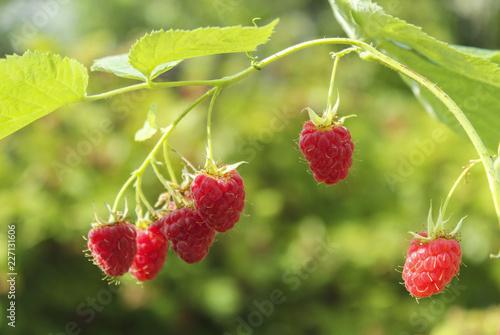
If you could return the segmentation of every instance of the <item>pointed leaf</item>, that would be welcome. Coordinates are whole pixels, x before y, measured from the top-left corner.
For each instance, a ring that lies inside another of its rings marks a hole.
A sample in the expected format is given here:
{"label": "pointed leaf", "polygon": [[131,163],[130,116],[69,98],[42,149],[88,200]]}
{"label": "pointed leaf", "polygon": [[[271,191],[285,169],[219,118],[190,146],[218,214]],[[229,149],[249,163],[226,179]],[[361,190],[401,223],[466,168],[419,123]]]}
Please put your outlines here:
{"label": "pointed leaf", "polygon": [[159,129],[156,123],[157,104],[153,103],[150,108],[148,112],[147,118],[142,128],[136,132],[135,137],[135,141],[144,141],[152,137],[157,131]]}
{"label": "pointed leaf", "polygon": [[184,30],[154,31],[140,39],[132,48],[129,55],[129,59],[131,66],[143,74],[146,78],[152,79],[162,72],[157,67],[163,67],[165,63],[185,59],[202,56],[226,53],[245,52],[255,50],[257,46],[268,41],[278,20],[275,20],[268,25],[261,27],[243,27],[239,26],[222,28],[218,27],[213,27],[201,28],[194,30]]}
{"label": "pointed leaf", "polygon": [[48,114],[58,108],[72,102],[80,101],[85,97],[88,81],[88,73],[86,68],[80,63],[73,59],[65,58],[55,54],[28,51],[23,56],[12,55],[0,60],[0,139],[5,137],[39,118]]}
{"label": "pointed leaf", "polygon": [[172,61],[161,64],[156,67],[153,71],[151,75],[151,80],[166,72],[180,63],[183,60],[174,60],[176,61]]}
{"label": "pointed leaf", "polygon": [[146,81],[146,77],[142,73],[135,69],[129,64],[128,59],[128,54],[122,54],[120,55],[110,56],[102,58],[95,60],[91,68],[91,71],[98,71],[111,73],[117,76],[131,79],[135,79],[143,81]]}
{"label": "pointed leaf", "polygon": [[[129,62],[129,54],[122,54],[120,55],[110,56],[102,58],[95,60],[91,68],[91,71],[99,71],[111,73],[117,76],[131,79],[135,79],[143,81],[147,80],[145,76],[140,72],[131,66]],[[158,66],[152,74],[152,79],[178,65],[182,61],[180,60],[178,61],[168,62]]]}
{"label": "pointed leaf", "polygon": [[[500,91],[500,82],[499,51],[492,51],[448,45],[422,32],[421,28],[387,14],[377,5],[368,0],[330,0],[335,16],[346,32],[352,38],[363,39],[413,70],[421,74],[440,86],[458,105],[467,116],[483,140],[487,147],[495,150],[500,140],[500,115],[498,111]],[[456,120],[442,103],[425,89],[410,79],[403,78],[430,114],[446,124],[459,133],[465,136],[464,132]]]}
{"label": "pointed leaf", "polygon": [[488,59],[493,62],[500,64],[500,51],[498,50],[494,50],[484,49],[466,46],[456,45],[449,45],[453,48],[463,53],[466,53],[475,56],[482,57]]}

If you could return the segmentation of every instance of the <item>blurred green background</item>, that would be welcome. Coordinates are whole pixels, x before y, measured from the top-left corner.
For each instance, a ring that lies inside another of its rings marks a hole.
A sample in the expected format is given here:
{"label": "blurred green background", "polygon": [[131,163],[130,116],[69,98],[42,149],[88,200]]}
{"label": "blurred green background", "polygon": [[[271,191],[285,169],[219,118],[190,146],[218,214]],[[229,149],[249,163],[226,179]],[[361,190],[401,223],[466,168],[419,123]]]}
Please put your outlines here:
{"label": "blurred green background", "polygon": [[[246,182],[247,198],[245,214],[232,232],[218,236],[207,258],[200,264],[186,265],[170,250],[164,269],[155,280],[140,286],[127,274],[119,287],[108,286],[98,269],[85,259],[82,252],[93,215],[92,202],[104,213],[104,202],[112,203],[122,184],[147,155],[155,141],[135,143],[132,136],[142,125],[151,102],[159,103],[160,124],[167,125],[181,110],[206,90],[200,87],[137,92],[102,101],[69,105],[0,141],[0,222],[4,223],[0,237],[0,279],[1,305],[0,334],[291,334],[497,334],[500,315],[500,264],[487,256],[500,249],[500,235],[484,172],[479,164],[452,198],[450,226],[467,214],[462,230],[463,266],[447,293],[417,303],[402,286],[400,271],[411,236],[406,232],[423,230],[431,199],[436,210],[465,164],[477,156],[472,145],[429,117],[394,72],[349,55],[341,60],[336,83],[341,95],[340,114],[357,116],[346,121],[355,142],[354,166],[347,180],[330,188],[316,183],[302,158],[296,141],[307,115],[300,110],[308,106],[321,113],[326,103],[333,47],[318,47],[293,54],[223,91],[216,103],[213,128],[215,157],[226,162],[249,161],[238,169]],[[279,16],[281,20],[271,41],[255,52],[261,59],[288,46],[314,38],[344,36],[326,0],[253,1],[233,0],[204,1],[60,0],[22,1],[0,1],[0,54],[22,53],[27,49],[50,51],[75,58],[89,67],[94,59],[126,52],[136,39],[153,29],[194,28],[208,26],[249,25],[254,17],[262,17],[262,25]],[[436,0],[404,1],[386,0],[378,2],[391,14],[423,27],[425,32],[447,42],[497,50],[500,46],[499,3],[494,1]],[[165,75],[164,80],[213,79],[238,72],[250,63],[244,54],[190,59]],[[196,165],[204,164],[206,103],[192,111],[173,133],[171,144]],[[16,329],[7,326],[7,225],[16,225]],[[89,95],[131,84],[109,74],[91,73]],[[143,186],[151,202],[164,190],[149,170]],[[181,161],[174,160],[180,174]]]}

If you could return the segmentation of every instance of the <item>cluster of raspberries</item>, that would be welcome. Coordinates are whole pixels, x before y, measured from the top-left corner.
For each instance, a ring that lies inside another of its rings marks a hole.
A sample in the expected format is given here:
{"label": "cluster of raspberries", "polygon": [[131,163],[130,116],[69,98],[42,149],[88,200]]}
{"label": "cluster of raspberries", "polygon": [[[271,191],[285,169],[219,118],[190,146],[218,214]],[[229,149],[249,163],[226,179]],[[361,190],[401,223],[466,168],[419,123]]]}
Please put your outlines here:
{"label": "cluster of raspberries", "polygon": [[188,206],[172,210],[165,216],[150,224],[148,228],[139,230],[133,225],[124,221],[115,222],[110,224],[96,224],[88,234],[88,247],[95,263],[110,277],[119,277],[129,272],[141,282],[154,279],[165,263],[168,247],[170,242],[175,253],[184,261],[189,264],[202,261],[208,253],[216,234],[225,232],[233,228],[244,208],[245,192],[243,180],[236,170],[215,176],[204,173],[198,174],[190,186],[190,196],[192,203]]}
{"label": "cluster of raspberries", "polygon": [[[142,230],[137,230],[135,226],[122,220],[108,224],[97,224],[88,234],[88,246],[95,262],[108,276],[117,277],[129,272],[141,282],[155,278],[165,262],[170,240],[172,248],[182,260],[189,264],[202,261],[208,253],[216,234],[225,232],[233,228],[244,208],[245,193],[243,180],[235,169],[231,171],[217,174],[199,173],[190,185],[189,205],[181,208],[171,207],[169,213]],[[402,275],[405,286],[412,296],[419,298],[427,297],[442,292],[459,271],[462,253],[460,245],[453,234],[438,234],[416,233],[408,252]],[[317,182],[333,185],[346,178],[353,163],[352,156],[354,147],[349,130],[340,123],[319,124],[308,121],[303,126],[299,141],[299,145]],[[435,224],[428,222],[432,230]]]}

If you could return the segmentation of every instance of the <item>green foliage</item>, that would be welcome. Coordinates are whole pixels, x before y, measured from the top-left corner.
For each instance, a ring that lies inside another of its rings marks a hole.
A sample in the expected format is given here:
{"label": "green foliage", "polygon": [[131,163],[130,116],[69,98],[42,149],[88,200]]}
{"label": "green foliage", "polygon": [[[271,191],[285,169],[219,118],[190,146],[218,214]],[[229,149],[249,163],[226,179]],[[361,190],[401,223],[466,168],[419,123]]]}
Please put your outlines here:
{"label": "green foliage", "polygon": [[[498,98],[500,94],[500,68],[498,64],[499,51],[492,51],[475,48],[453,47],[422,32],[421,28],[407,23],[384,12],[382,8],[368,0],[330,0],[335,16],[346,32],[349,37],[363,40],[373,44],[393,58],[436,83],[454,100],[467,116],[489,149],[496,149],[500,140],[500,116],[498,112]],[[411,80],[403,78],[430,114],[442,121],[456,131],[463,134],[462,128],[444,105],[433,95]]]}
{"label": "green foliage", "polygon": [[0,104],[2,108],[0,114],[0,139],[5,137],[32,122],[66,104],[82,100],[86,92],[88,81],[87,69],[74,59],[64,58],[54,54],[27,51],[23,56],[13,55],[4,59],[0,60]]}
{"label": "green foliage", "polygon": [[[75,60],[48,53],[44,54],[36,51],[26,53],[21,57],[14,55],[0,61],[0,102],[2,106],[0,117],[0,139],[10,134],[43,116],[66,104],[81,100],[85,97],[88,81],[88,73],[86,68]],[[177,65],[184,59],[216,54],[254,51],[258,45],[267,42],[279,20],[277,19],[262,27],[216,27],[200,28],[192,31],[184,30],[155,31],[146,35],[132,46],[131,53],[101,58],[95,61],[91,68],[92,71],[101,71],[115,74],[116,76],[148,82]]]}
{"label": "green foliage", "polygon": [[246,52],[255,50],[257,46],[268,41],[278,20],[275,20],[264,27],[240,27],[242,26],[220,28],[216,27],[201,28],[190,31],[181,30],[155,31],[145,36],[135,44],[133,45],[129,55],[129,61],[131,66],[139,71],[149,80],[153,79],[168,69],[164,64],[169,62],[196,57],[226,53]]}

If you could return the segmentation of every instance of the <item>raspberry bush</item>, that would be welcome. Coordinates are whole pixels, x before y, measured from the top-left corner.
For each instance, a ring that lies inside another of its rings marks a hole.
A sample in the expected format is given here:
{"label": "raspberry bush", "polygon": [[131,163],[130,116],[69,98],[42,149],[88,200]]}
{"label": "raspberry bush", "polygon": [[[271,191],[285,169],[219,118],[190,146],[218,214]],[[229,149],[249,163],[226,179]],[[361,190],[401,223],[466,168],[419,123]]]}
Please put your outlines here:
{"label": "raspberry bush", "polygon": [[[500,217],[500,193],[498,147],[500,122],[497,116],[499,78],[498,57],[492,53],[447,45],[421,32],[418,28],[391,16],[369,1],[330,0],[335,15],[349,37],[343,38],[324,38],[303,42],[266,57],[253,55],[280,27],[277,20],[265,22],[254,21],[253,26],[211,27],[195,30],[152,31],[136,41],[127,54],[96,59],[90,70],[139,82],[95,94],[88,93],[89,70],[77,60],[37,51],[28,51],[23,55],[7,56],[0,64],[0,101],[2,108],[0,120],[0,137],[5,137],[63,106],[75,102],[85,102],[92,106],[96,101],[121,96],[140,90],[179,88],[177,92],[191,98],[194,91],[180,90],[188,85],[207,88],[181,110],[161,104],[152,103],[148,111],[138,110],[144,123],[136,126],[135,141],[144,149],[151,140],[150,150],[117,191],[109,209],[110,220],[101,220],[97,213],[87,237],[87,247],[92,260],[111,280],[130,275],[138,282],[161,281],[170,276],[167,254],[170,247],[184,263],[196,272],[214,254],[232,256],[224,248],[226,242],[244,233],[253,220],[250,213],[255,202],[266,203],[255,195],[255,180],[247,176],[253,165],[230,161],[232,157],[221,147],[227,134],[213,131],[213,125],[223,119],[212,115],[226,112],[218,103],[232,94],[227,88],[253,74],[267,71],[269,66],[298,51],[315,46],[331,46],[324,57],[333,62],[329,87],[326,82],[317,83],[328,89],[324,111],[318,114],[309,107],[300,104],[293,113],[304,116],[289,127],[303,130],[288,142],[296,149],[295,163],[307,173],[307,165],[322,192],[329,192],[325,203],[343,198],[338,184],[348,184],[358,176],[350,172],[354,162],[357,171],[368,168],[358,163],[356,155],[368,145],[360,140],[360,125],[367,122],[361,110],[358,119],[350,119],[343,111],[357,108],[352,95],[344,95],[342,85],[335,80],[340,60],[349,55],[358,55],[361,60],[379,63],[397,72],[430,112],[467,136],[478,154],[459,179],[463,180],[473,164],[480,162],[484,167],[496,214]],[[404,286],[411,296],[418,298],[431,297],[448,290],[468,259],[460,244],[460,224],[453,228],[445,229],[445,211],[451,195],[458,186],[456,182],[442,207],[436,224],[428,219],[426,233],[414,233],[401,271]],[[187,59],[239,52],[248,58],[248,66],[237,73],[217,79],[205,78],[190,80],[169,81],[169,71],[179,66],[189,66]],[[266,241],[266,230],[252,237],[258,242],[249,253],[280,245]],[[175,138],[180,122],[191,123],[192,137]],[[207,152],[185,152],[200,135],[206,143]],[[469,87],[478,87],[485,92],[477,102],[465,99]],[[200,126],[186,116],[193,114],[206,120],[206,130],[200,131]],[[331,213],[332,221],[359,211],[349,207],[345,213]],[[388,123],[379,136],[394,136],[394,123]],[[284,197],[297,197],[307,203],[308,194],[284,193]],[[283,208],[289,216],[297,216],[298,205]],[[129,216],[126,199],[134,201],[135,213]],[[269,173],[275,176],[288,176],[285,168]],[[420,219],[411,217],[405,220],[418,228]],[[403,226],[397,228],[401,242],[405,239]],[[264,128],[275,120],[259,120]],[[380,244],[383,239],[378,236],[369,243]],[[274,162],[269,162],[269,170],[276,168]],[[374,172],[372,178],[376,180],[381,177]],[[124,213],[117,210],[125,203]],[[308,118],[299,113],[308,110]],[[292,184],[298,181],[291,178],[286,181]],[[267,180],[263,184],[274,184],[274,180]],[[268,209],[276,204],[269,200]],[[183,143],[175,148],[171,143]],[[307,276],[300,271],[302,281]],[[391,159],[404,161],[400,156]]]}

